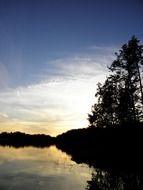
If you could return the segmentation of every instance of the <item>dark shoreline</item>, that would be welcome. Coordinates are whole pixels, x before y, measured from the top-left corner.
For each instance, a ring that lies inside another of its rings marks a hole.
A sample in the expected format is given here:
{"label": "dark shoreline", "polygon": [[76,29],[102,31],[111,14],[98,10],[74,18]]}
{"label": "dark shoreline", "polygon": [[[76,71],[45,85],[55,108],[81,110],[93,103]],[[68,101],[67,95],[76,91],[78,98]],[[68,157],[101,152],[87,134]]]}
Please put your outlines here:
{"label": "dark shoreline", "polygon": [[72,159],[78,163],[86,163],[91,166],[98,168],[106,169],[121,170],[143,171],[143,128],[132,128],[126,127],[128,128],[115,128],[99,129],[93,128],[95,129],[87,129],[73,130],[61,135],[56,138],[56,146],[63,151],[70,155],[71,155]]}
{"label": "dark shoreline", "polygon": [[85,163],[89,165],[89,166],[93,166],[98,168],[118,170],[132,170],[143,171],[143,127],[125,127],[123,128],[87,128],[71,130],[56,137],[52,137],[48,135],[39,134],[33,135],[18,132],[12,133],[7,133],[5,132],[0,134],[0,146],[12,146],[17,148],[21,147],[32,146],[41,148],[48,147],[55,144],[57,148],[70,155],[71,155],[72,159],[78,163]]}

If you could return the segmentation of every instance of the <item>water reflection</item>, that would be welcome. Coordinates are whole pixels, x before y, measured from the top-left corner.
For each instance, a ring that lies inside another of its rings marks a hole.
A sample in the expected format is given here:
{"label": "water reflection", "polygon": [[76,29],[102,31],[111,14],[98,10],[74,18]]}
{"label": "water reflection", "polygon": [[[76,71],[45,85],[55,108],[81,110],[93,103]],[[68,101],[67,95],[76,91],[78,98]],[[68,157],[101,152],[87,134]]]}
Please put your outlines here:
{"label": "water reflection", "polygon": [[136,190],[143,189],[143,174],[141,170],[137,170],[133,172],[119,170],[99,169],[95,168],[95,166],[89,167],[85,164],[76,164],[76,162],[72,161],[70,156],[63,152],[59,150],[54,146],[47,148],[41,148],[27,147],[23,148],[5,147],[0,147],[0,190],[32,190],[30,189],[39,190],[76,190],[132,190]]}
{"label": "water reflection", "polygon": [[94,169],[96,170],[92,173],[92,177],[91,180],[87,181],[87,190],[136,190],[143,189],[143,177],[142,173],[123,172],[121,172],[106,171],[99,169]]}
{"label": "water reflection", "polygon": [[11,189],[12,190],[32,190],[30,189],[39,190],[47,190],[45,189],[52,190],[56,189],[63,190],[68,189],[77,190],[81,190],[85,189],[86,185],[86,181],[89,181],[91,177],[91,171],[87,165],[81,164],[76,164],[73,160],[72,162],[70,158],[67,154],[60,151],[54,146],[47,148],[35,148],[31,147],[19,148],[18,149],[10,147],[0,147],[0,189],[3,190]]}

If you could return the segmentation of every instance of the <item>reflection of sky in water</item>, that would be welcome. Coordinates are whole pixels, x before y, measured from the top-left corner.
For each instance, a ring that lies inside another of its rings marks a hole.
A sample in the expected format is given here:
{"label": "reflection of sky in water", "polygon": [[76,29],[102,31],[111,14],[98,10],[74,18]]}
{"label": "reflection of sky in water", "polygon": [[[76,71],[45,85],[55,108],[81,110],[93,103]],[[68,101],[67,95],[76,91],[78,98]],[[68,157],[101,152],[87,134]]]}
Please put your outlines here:
{"label": "reflection of sky in water", "polygon": [[0,147],[0,190],[8,190],[6,189],[15,190],[32,190],[30,189],[39,190],[57,190],[55,189],[62,190],[81,190],[85,189],[86,185],[86,181],[91,178],[91,172],[89,168],[85,165],[77,165],[75,162],[71,161],[69,156],[57,149],[53,145],[49,148],[45,148],[41,149],[30,147],[25,148],[21,148],[15,149],[17,148]]}

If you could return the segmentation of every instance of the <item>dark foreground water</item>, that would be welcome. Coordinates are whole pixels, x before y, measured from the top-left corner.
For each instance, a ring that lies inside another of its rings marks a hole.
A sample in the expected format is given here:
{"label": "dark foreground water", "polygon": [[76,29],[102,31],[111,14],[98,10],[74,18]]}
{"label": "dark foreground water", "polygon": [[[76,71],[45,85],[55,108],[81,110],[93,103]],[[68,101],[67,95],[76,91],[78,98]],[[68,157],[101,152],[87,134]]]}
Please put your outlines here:
{"label": "dark foreground water", "polygon": [[0,190],[58,190],[81,190],[85,189],[87,185],[87,181],[91,179],[92,169],[85,164],[77,164],[73,161],[70,158],[67,154],[60,151],[54,146],[47,148],[40,148],[28,147],[22,148],[4,147],[0,147]]}

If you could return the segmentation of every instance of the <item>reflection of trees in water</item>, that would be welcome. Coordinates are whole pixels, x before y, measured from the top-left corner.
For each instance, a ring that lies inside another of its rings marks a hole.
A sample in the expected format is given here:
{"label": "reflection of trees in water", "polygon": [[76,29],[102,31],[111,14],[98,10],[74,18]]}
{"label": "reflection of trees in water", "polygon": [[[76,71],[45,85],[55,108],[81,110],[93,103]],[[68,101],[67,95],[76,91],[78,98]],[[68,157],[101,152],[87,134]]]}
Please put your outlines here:
{"label": "reflection of trees in water", "polygon": [[136,190],[143,189],[143,174],[139,173],[138,174],[132,173],[121,173],[109,172],[98,169],[96,169],[92,174],[92,176],[91,181],[86,182],[88,183],[86,189],[89,190]]}

